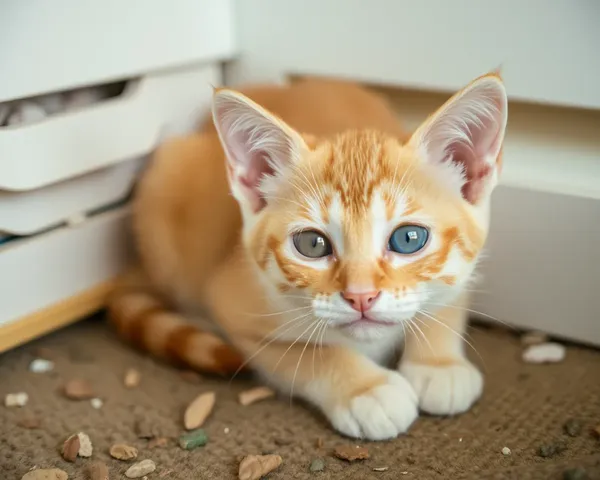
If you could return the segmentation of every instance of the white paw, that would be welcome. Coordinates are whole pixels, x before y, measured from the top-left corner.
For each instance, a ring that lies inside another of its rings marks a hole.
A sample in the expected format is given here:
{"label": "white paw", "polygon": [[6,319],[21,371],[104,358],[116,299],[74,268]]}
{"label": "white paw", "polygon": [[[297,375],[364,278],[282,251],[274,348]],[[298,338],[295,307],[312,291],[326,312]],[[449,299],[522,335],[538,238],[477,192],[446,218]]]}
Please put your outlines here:
{"label": "white paw", "polygon": [[409,383],[400,375],[394,372],[390,372],[388,383],[380,385],[361,395],[354,397],[346,407],[337,406],[329,414],[330,420],[336,429],[347,436],[372,440],[381,440],[394,438],[407,431],[410,426],[418,416],[417,397]]}
{"label": "white paw", "polygon": [[427,413],[437,415],[453,415],[467,411],[481,395],[483,388],[483,377],[479,370],[472,364],[466,360],[462,362],[445,366],[432,366],[411,362],[402,362],[399,369],[406,379],[412,385],[418,396],[419,409]]}

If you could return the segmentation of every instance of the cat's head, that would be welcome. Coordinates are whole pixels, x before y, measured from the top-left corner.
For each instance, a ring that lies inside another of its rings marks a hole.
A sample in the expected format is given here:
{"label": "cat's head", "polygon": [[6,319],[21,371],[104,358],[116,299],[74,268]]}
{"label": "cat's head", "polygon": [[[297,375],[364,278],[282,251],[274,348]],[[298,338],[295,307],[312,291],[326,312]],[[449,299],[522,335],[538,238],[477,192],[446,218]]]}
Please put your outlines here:
{"label": "cat's head", "polygon": [[238,92],[221,88],[214,93],[213,117],[227,157],[227,169],[232,192],[240,205],[244,221],[244,245],[279,304],[296,305],[307,300],[314,315],[348,335],[362,339],[378,338],[386,334],[387,329],[408,320],[418,312],[441,305],[463,286],[470,277],[487,235],[489,202],[501,169],[501,153],[507,119],[507,96],[499,75],[489,74],[475,80],[456,94],[422,124],[405,144],[388,135],[372,131],[348,131],[327,139],[315,139],[304,136]]}

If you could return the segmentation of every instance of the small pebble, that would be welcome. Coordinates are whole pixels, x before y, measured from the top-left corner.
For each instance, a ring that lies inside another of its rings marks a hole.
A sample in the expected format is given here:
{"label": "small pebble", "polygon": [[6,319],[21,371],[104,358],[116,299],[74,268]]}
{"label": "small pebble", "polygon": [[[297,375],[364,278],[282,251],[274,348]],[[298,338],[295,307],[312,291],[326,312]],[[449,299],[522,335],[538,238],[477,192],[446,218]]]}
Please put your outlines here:
{"label": "small pebble", "polygon": [[79,439],[80,445],[78,455],[81,457],[92,457],[93,448],[92,443],[89,436],[83,432],[79,432],[77,435]]}
{"label": "small pebble", "polygon": [[72,435],[66,439],[62,447],[61,454],[64,460],[71,462],[75,462],[76,458],[77,458],[80,447],[80,441],[78,435]]}
{"label": "small pebble", "polygon": [[224,434],[229,434],[230,430],[228,427],[225,427],[224,430]]}
{"label": "small pebble", "polygon": [[544,343],[530,346],[523,352],[522,358],[524,362],[537,364],[546,363],[554,363],[561,362],[565,358],[566,350],[563,345],[556,343]]}
{"label": "small pebble", "polygon": [[134,447],[129,445],[123,444],[116,444],[112,445],[109,451],[110,454],[113,458],[126,461],[137,458],[138,450]]}
{"label": "small pebble", "polygon": [[92,398],[90,401],[91,406],[95,409],[101,409],[103,405],[103,403],[102,399],[95,397],[97,398]]}
{"label": "small pebble", "polygon": [[313,472],[319,472],[324,470],[325,468],[325,464],[324,460],[320,458],[313,459],[310,465],[310,471]]}
{"label": "small pebble", "polygon": [[95,394],[93,388],[90,383],[85,380],[78,379],[74,379],[65,383],[63,387],[63,391],[66,397],[73,400],[85,400],[90,399],[95,397]]}
{"label": "small pebble", "polygon": [[28,401],[28,394],[24,392],[20,392],[16,393],[10,393],[5,396],[5,407],[22,407],[26,405]]}
{"label": "small pebble", "polygon": [[589,477],[586,471],[582,468],[570,468],[572,469],[565,470],[563,473],[563,479],[566,480],[587,480]]}
{"label": "small pebble", "polygon": [[68,474],[64,471],[59,469],[53,468],[55,469],[38,469],[32,470],[25,474],[20,480],[68,480]]}
{"label": "small pebble", "polygon": [[342,445],[344,446],[339,446],[334,449],[334,455],[339,458],[347,461],[352,462],[358,460],[369,459],[369,453],[368,449],[363,447],[358,446],[354,446]]}
{"label": "small pebble", "polygon": [[180,447],[187,450],[191,450],[198,447],[206,445],[208,438],[206,434],[205,430],[200,428],[183,435],[179,439],[179,443]]}
{"label": "small pebble", "polygon": [[141,478],[150,473],[154,472],[156,468],[156,464],[150,459],[146,459],[131,466],[124,474],[129,478]]}
{"label": "small pebble", "polygon": [[140,385],[141,379],[141,375],[139,371],[135,369],[131,368],[126,371],[124,378],[124,383],[125,387],[130,388],[134,388]]}
{"label": "small pebble", "polygon": [[577,420],[573,419],[569,419],[564,425],[563,427],[566,434],[572,437],[576,437],[580,435],[582,430],[582,426],[581,425]]}
{"label": "small pebble", "polygon": [[511,455],[511,449],[505,446],[506,447],[503,447],[501,451],[503,455],[507,456]]}
{"label": "small pebble", "polygon": [[54,362],[48,360],[39,358],[32,361],[29,366],[29,370],[34,373],[45,373],[54,370]]}

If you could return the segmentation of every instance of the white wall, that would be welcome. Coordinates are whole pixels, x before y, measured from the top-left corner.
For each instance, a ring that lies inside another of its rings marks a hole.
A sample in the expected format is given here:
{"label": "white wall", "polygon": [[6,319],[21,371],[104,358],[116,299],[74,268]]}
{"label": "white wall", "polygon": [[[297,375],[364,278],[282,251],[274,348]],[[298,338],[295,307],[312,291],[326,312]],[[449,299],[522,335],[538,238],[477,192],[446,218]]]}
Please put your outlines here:
{"label": "white wall", "polygon": [[597,85],[600,74],[600,0],[505,0],[499,1],[459,0],[236,0],[238,43],[241,59],[232,73],[235,81],[250,82],[277,79],[283,71],[291,71],[333,74],[382,83],[449,91],[457,89],[471,78],[502,65],[511,97],[570,106],[600,108],[600,90]]}

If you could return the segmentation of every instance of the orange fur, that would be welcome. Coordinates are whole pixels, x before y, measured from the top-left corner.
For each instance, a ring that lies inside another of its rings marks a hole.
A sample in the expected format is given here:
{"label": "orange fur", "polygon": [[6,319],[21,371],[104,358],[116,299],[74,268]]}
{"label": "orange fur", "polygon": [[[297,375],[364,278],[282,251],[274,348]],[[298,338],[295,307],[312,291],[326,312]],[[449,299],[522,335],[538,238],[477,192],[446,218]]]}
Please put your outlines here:
{"label": "orange fur", "polygon": [[[136,271],[113,296],[109,309],[118,333],[134,344],[157,355],[212,372],[233,373],[249,363],[282,390],[298,394],[318,405],[342,433],[375,439],[386,438],[407,429],[414,418],[421,366],[440,369],[452,365],[467,365],[451,329],[464,329],[464,308],[452,314],[448,324],[419,313],[415,321],[432,324],[426,339],[433,347],[429,355],[419,355],[417,335],[409,334],[401,370],[413,387],[401,375],[378,365],[394,337],[376,329],[368,336],[336,341],[348,334],[332,320],[326,325],[311,313],[317,303],[332,305],[347,291],[389,292],[389,302],[409,302],[413,295],[429,296],[424,285],[460,292],[486,240],[487,218],[484,202],[492,188],[474,178],[464,199],[423,159],[427,133],[469,88],[460,92],[410,136],[402,130],[396,116],[383,99],[355,84],[326,80],[307,80],[283,87],[252,87],[236,91],[216,89],[214,110],[218,128],[208,120],[201,132],[163,144],[139,183],[134,200],[134,233],[140,261]],[[250,111],[249,121],[262,122],[279,137],[264,143],[265,155],[280,155],[282,147],[295,161],[283,174],[273,173],[271,181],[278,181],[276,193],[258,193],[255,187],[238,179],[238,155],[254,155],[229,141],[258,141],[256,130],[236,131],[244,125],[219,123],[225,114],[240,115]],[[381,225],[426,224],[432,237],[423,251],[400,258],[377,241],[390,233]],[[290,234],[311,227],[333,238],[333,254],[315,264],[290,252]],[[365,422],[361,408],[380,397],[384,411],[387,407],[382,395],[405,407],[406,413],[386,420]],[[497,167],[465,162],[465,172],[484,167],[483,174]],[[369,346],[388,336],[388,346],[376,349]],[[183,318],[202,317],[202,327]],[[495,73],[478,80],[495,82]]]}

